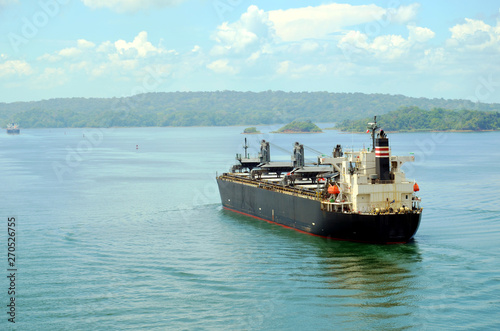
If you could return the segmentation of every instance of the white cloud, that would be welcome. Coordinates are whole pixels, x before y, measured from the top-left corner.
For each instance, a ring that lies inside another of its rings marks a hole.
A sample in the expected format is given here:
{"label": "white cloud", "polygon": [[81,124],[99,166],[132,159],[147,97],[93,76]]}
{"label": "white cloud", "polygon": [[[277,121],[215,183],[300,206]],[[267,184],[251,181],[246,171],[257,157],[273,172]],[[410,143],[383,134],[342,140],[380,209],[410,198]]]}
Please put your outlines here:
{"label": "white cloud", "polygon": [[99,53],[110,53],[116,50],[114,43],[113,43],[110,41],[104,41],[106,42],[102,42],[97,48],[96,51]]}
{"label": "white cloud", "polygon": [[387,9],[386,16],[389,21],[396,23],[404,24],[412,21],[416,19],[417,13],[420,7],[420,3],[415,3],[405,6],[400,6],[396,8],[391,8]]}
{"label": "white cloud", "polygon": [[[383,35],[375,37],[371,42],[368,35],[357,31],[350,31],[343,36],[338,42],[338,46],[342,51],[344,55],[348,60],[352,60],[352,56],[360,56],[363,58],[375,58],[384,61],[391,61],[409,55],[410,51],[415,50],[416,43],[424,43],[433,38],[435,34],[432,30],[425,28],[412,25],[408,25],[409,35],[408,40],[399,35]],[[412,55],[415,56],[416,52]]]}
{"label": "white cloud", "polygon": [[277,67],[276,73],[280,74],[281,75],[288,73],[291,63],[291,61],[290,61],[286,60],[288,61],[283,61],[278,64],[278,69]]}
{"label": "white cloud", "polygon": [[49,54],[45,54],[43,55],[38,57],[37,60],[41,62],[49,62],[53,63],[61,60],[61,56],[57,55]]}
{"label": "white cloud", "polygon": [[295,8],[284,10],[269,11],[269,19],[273,22],[277,35],[284,41],[293,41],[310,38],[324,38],[330,34],[341,31],[343,27],[353,25],[369,22],[381,18],[385,11],[384,9],[374,5],[353,6],[348,4],[334,4],[321,5],[316,7]]}
{"label": "white cloud", "polygon": [[80,49],[90,49],[95,47],[95,44],[92,42],[88,41],[84,39],[81,39],[77,40],[77,47]]}
{"label": "white cloud", "polygon": [[149,54],[157,54],[162,52],[163,50],[152,45],[152,43],[147,40],[147,31],[142,31],[136,36],[132,42],[127,42],[123,40],[119,40],[114,43],[117,52],[121,55],[127,54],[133,57],[137,56],[140,57],[145,57]]}
{"label": "white cloud", "polygon": [[421,59],[415,63],[415,67],[422,72],[426,71],[433,72],[444,72],[446,64],[450,64],[451,60],[451,56],[447,56],[446,52],[444,48],[440,47],[435,49],[428,49],[424,51],[424,55],[422,59]]}
{"label": "white cloud", "polygon": [[28,76],[32,74],[34,72],[31,66],[27,62],[19,60],[9,60],[2,63],[0,63],[0,77],[16,76]]}
{"label": "white cloud", "polygon": [[45,54],[37,58],[38,61],[53,62],[57,62],[62,60],[63,58],[68,59],[74,59],[80,56],[85,52],[95,48],[95,44],[89,41],[80,38],[77,42],[77,47],[73,47],[65,48],[53,54]]}
{"label": "white cloud", "polygon": [[81,54],[82,52],[83,51],[77,48],[65,48],[65,49],[60,50],[58,54],[64,57],[66,57],[70,58],[75,57]]}
{"label": "white cloud", "polygon": [[[420,27],[411,22],[415,19],[420,5],[416,3],[394,8],[383,8],[376,5],[355,5],[335,3],[283,10],[265,11],[252,4],[236,22],[225,22],[218,26],[212,38],[216,43],[208,54],[211,60],[206,67],[215,72],[257,76],[270,74],[295,78],[328,75],[343,75],[339,71],[339,67],[350,67],[349,72],[355,72],[361,68],[373,75],[380,74],[384,69],[377,69],[377,65],[393,63],[400,68],[404,65],[412,67],[424,56],[424,51],[430,46],[426,43],[435,37],[435,32],[425,27]],[[384,34],[384,31],[394,31],[394,28],[406,28],[408,37],[396,34]],[[353,61],[358,63],[353,67]]]}
{"label": "white cloud", "polygon": [[230,53],[237,54],[247,52],[252,52],[259,47],[273,38],[272,23],[269,21],[267,13],[253,5],[248,8],[247,12],[242,15],[239,21],[232,23],[225,22],[218,26],[213,38],[217,43],[211,51],[211,55],[224,55]]}
{"label": "white cloud", "polygon": [[254,63],[260,58],[262,53],[259,51],[257,51],[253,53],[246,59],[246,62],[250,64]]}
{"label": "white cloud", "polygon": [[391,35],[377,36],[371,43],[367,35],[358,31],[350,31],[342,37],[338,44],[338,46],[349,61],[353,60],[353,56],[359,56],[363,58],[370,58],[372,59],[377,58],[380,60],[393,60],[402,56],[409,49],[409,44],[403,37],[395,35]]}
{"label": "white cloud", "polygon": [[[142,31],[130,42],[125,40],[109,41],[105,41],[98,45],[93,42],[83,39],[76,40],[76,47],[70,47],[62,49],[51,54],[44,54],[36,59],[47,66],[50,63],[57,63],[59,69],[64,69],[69,76],[73,74],[83,73],[91,78],[113,77],[113,79],[126,80],[140,80],[147,72],[146,67],[151,66],[166,68],[171,62],[176,59],[178,54],[174,51],[159,47],[154,46],[147,38],[148,36],[146,31]],[[56,74],[51,71],[44,73],[45,77]]]}
{"label": "white cloud", "polygon": [[238,69],[234,67],[229,65],[229,61],[226,59],[222,59],[214,61],[207,65],[207,68],[215,72],[215,73],[224,74],[228,74],[233,75],[238,73],[239,71]]}
{"label": "white cloud", "polygon": [[142,10],[146,10],[152,8],[160,8],[178,5],[185,0],[81,0],[85,5],[93,9],[102,8],[108,8],[116,12],[122,13],[127,12],[136,12]]}
{"label": "white cloud", "polygon": [[391,60],[399,58],[405,54],[408,50],[410,45],[408,41],[401,36],[397,35],[383,35],[375,38],[373,42],[370,46],[371,52],[377,56],[377,57],[386,59]]}
{"label": "white cloud", "polygon": [[239,29],[231,27],[226,22],[219,26],[216,36],[216,41],[223,45],[222,46],[214,50],[214,53],[224,54],[228,51],[234,51],[235,53],[239,53],[245,50],[246,47],[258,41],[258,38],[256,34],[244,28]]}
{"label": "white cloud", "polygon": [[[269,19],[273,23],[276,30],[276,34],[284,41],[294,41],[306,39],[322,39],[327,38],[331,35],[343,31],[347,27],[362,24],[379,24],[375,27],[378,30],[386,26],[392,22],[397,23],[406,23],[414,19],[419,8],[419,4],[412,4],[395,8],[384,8],[374,5],[356,5],[332,3],[313,7],[295,8],[284,10],[269,11]],[[374,27],[367,26],[366,29]]]}
{"label": "white cloud", "polygon": [[[369,55],[383,61],[388,61],[400,58],[406,54],[417,44],[423,44],[434,37],[435,33],[427,28],[407,23],[416,17],[420,5],[416,3],[395,8],[383,8],[376,5],[356,5],[334,3],[322,5],[265,12],[254,5],[249,6],[246,12],[234,23],[225,22],[218,26],[212,38],[217,43],[208,54],[214,58],[231,59],[231,63],[243,70],[243,65],[248,67],[258,65],[262,68],[277,67],[279,72],[283,72],[288,59],[294,63],[301,63],[304,67],[307,62],[327,61],[323,63],[336,60],[334,53],[340,48],[343,52]],[[409,32],[409,38],[397,35],[384,35],[383,31],[391,24],[401,25],[404,22]],[[364,33],[356,30],[350,31],[346,29],[358,25]],[[298,64],[293,69],[297,72]],[[378,33],[373,33],[374,28]]]}
{"label": "white cloud", "polygon": [[452,34],[450,39],[447,40],[447,45],[451,47],[457,47],[462,48],[465,50],[483,50],[487,48],[492,48],[500,51],[500,21],[497,21],[497,26],[492,26],[480,20],[477,20],[466,18],[464,24],[458,24],[449,29]]}
{"label": "white cloud", "polygon": [[472,36],[479,31],[489,32],[492,27],[482,21],[465,18],[466,23],[462,24],[458,24],[449,29],[452,33],[452,38],[459,40],[465,40]]}
{"label": "white cloud", "polygon": [[[423,89],[432,87],[435,81],[439,84],[439,77],[455,86],[463,85],[466,77],[474,82],[483,72],[496,74],[498,66],[494,61],[500,50],[500,23],[488,25],[485,21],[468,19],[450,28],[450,37],[446,42],[434,41],[436,34],[432,29],[415,25],[420,6],[416,3],[394,8],[384,8],[376,5],[332,4],[284,10],[265,11],[252,4],[236,21],[220,23],[211,35],[213,45],[191,44],[182,55],[167,48],[167,42],[148,40],[148,33],[143,31],[124,39],[119,38],[97,43],[81,38],[48,54],[40,56],[32,68],[28,62],[13,61],[4,54],[0,54],[0,76],[3,86],[12,82],[30,86],[31,82],[42,85],[51,80],[66,81],[88,80],[99,84],[88,85],[87,89],[108,85],[110,89],[126,86],[143,86],[144,81],[150,84],[151,71],[168,78],[168,86],[159,87],[173,89],[182,86],[186,88],[283,89],[327,89],[354,90],[361,86],[366,90],[380,91],[400,93],[411,89],[404,87],[405,77],[413,76]],[[139,1],[84,1],[97,8],[123,5],[122,12],[175,3],[172,1],[143,1],[144,8],[139,6]],[[214,79],[215,73],[225,78],[206,81],[207,76]]]}
{"label": "white cloud", "polygon": [[407,27],[409,31],[409,36],[408,40],[420,43],[422,43],[426,42],[431,39],[434,38],[435,34],[433,31],[427,28],[419,27],[412,25],[408,25]]}

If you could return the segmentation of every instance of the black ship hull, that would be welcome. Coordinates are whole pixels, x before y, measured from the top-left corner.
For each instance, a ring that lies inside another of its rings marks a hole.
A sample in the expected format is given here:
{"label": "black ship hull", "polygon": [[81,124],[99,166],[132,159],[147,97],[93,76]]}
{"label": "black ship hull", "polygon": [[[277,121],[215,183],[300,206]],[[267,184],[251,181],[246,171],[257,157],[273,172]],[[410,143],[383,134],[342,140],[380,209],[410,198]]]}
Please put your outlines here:
{"label": "black ship hull", "polygon": [[236,181],[225,180],[221,177],[217,178],[222,204],[225,209],[284,226],[309,234],[330,239],[382,244],[405,243],[410,242],[418,229],[420,223],[421,213],[384,214],[362,214],[343,212],[331,212],[322,210],[320,200],[298,194],[279,192],[275,190],[254,185],[250,185]]}
{"label": "black ship hull", "polygon": [[7,129],[7,134],[14,134],[12,135],[20,134],[20,129]]}

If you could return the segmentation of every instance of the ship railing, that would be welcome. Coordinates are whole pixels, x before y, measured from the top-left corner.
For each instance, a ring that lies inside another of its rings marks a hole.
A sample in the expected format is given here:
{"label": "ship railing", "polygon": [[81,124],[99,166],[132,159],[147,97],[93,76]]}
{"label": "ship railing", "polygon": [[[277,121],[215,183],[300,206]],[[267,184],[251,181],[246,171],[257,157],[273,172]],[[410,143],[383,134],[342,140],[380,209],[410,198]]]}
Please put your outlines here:
{"label": "ship railing", "polygon": [[321,202],[321,210],[323,210],[329,212],[346,212],[351,210],[351,208],[352,202],[348,201],[340,202],[331,202],[327,200]]}
{"label": "ship railing", "polygon": [[376,179],[372,179],[372,184],[394,184],[394,180],[393,179],[387,180]]}
{"label": "ship railing", "polygon": [[247,184],[249,184],[253,186],[258,186],[259,183],[253,180],[249,179],[239,176],[232,175],[225,173],[219,177],[221,177],[223,179],[235,182],[243,182]]}
{"label": "ship railing", "polygon": [[320,195],[316,192],[300,188],[286,187],[277,184],[244,178],[240,176],[225,173],[220,177],[225,180],[236,182],[245,183],[245,184],[273,191],[293,195],[298,195],[305,196],[314,200],[318,200]]}

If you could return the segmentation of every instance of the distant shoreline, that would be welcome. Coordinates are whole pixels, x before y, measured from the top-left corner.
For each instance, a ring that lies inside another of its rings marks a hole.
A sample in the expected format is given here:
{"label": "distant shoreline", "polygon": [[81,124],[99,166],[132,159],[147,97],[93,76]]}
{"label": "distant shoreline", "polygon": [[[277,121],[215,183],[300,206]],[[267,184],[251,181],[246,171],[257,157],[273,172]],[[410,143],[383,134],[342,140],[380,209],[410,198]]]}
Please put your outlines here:
{"label": "distant shoreline", "polygon": [[[222,128],[239,127],[245,125],[230,125],[226,126],[123,126],[101,127],[31,127],[21,128],[24,130],[69,130],[76,129],[74,130],[91,129],[105,129],[109,130],[116,129],[126,129],[149,128],[215,128],[217,127]],[[500,130],[434,130],[428,129],[430,130],[416,130],[394,131],[383,130],[388,133],[427,133],[431,132],[456,133],[490,132],[499,132]],[[326,128],[322,130],[339,131],[340,134],[366,134],[366,131],[342,131],[341,129],[333,128]],[[302,132],[298,131],[290,132],[283,132],[271,131],[268,133],[289,134],[311,134],[324,133],[324,131],[320,132]],[[248,133],[241,132],[241,134],[245,134],[254,135],[263,134],[262,132]],[[1,129],[6,130],[6,127]]]}
{"label": "distant shoreline", "polygon": [[302,131],[290,131],[286,130],[288,131],[280,131],[282,132],[276,131],[272,131],[269,133],[286,134],[314,134],[323,133],[323,131],[314,132]]}
{"label": "distant shoreline", "polygon": [[[485,132],[496,132],[500,131],[500,130],[455,130],[457,129],[449,130],[434,130],[428,129],[430,130],[415,130],[395,131],[391,131],[383,130],[387,133],[438,133],[440,132],[445,133],[464,133]],[[364,131],[343,131],[339,129],[327,129],[330,130],[334,130],[339,131],[340,134],[366,134],[366,132]]]}

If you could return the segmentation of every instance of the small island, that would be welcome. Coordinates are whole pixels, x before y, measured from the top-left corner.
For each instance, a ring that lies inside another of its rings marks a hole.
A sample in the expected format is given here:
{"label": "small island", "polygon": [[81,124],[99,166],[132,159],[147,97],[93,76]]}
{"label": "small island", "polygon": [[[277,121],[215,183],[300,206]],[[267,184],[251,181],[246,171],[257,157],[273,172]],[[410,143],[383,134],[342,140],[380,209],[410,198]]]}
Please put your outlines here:
{"label": "small island", "polygon": [[323,132],[319,127],[310,121],[294,121],[275,131],[271,132],[274,133],[319,133]]}
{"label": "small island", "polygon": [[261,132],[255,127],[249,127],[244,129],[243,134],[260,134]]}

